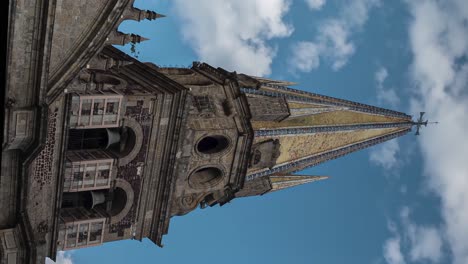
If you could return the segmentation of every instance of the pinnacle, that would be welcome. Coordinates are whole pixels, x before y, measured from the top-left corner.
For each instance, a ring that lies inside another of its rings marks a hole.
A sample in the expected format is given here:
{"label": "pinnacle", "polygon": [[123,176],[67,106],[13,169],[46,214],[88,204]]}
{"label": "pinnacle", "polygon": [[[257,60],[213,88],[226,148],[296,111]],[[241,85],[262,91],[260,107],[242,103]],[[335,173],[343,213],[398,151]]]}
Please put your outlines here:
{"label": "pinnacle", "polygon": [[274,176],[270,176],[270,180],[272,187],[271,191],[275,191],[284,189],[304,184],[321,180],[324,180],[329,178],[329,176],[323,176],[303,175],[272,175]]}

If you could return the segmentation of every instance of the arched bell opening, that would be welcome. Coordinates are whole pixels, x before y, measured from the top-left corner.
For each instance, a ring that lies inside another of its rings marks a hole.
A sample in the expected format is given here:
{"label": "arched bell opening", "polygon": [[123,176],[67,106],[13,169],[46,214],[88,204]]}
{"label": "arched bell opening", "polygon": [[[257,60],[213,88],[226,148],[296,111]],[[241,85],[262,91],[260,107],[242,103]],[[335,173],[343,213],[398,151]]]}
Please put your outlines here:
{"label": "arched bell opening", "polygon": [[229,147],[230,143],[228,138],[224,136],[220,135],[215,135],[213,136],[207,136],[203,138],[197,143],[196,148],[198,152],[205,154],[213,154],[220,153],[224,151]]}
{"label": "arched bell opening", "polygon": [[223,173],[219,168],[213,167],[204,167],[206,168],[202,168],[198,169],[189,176],[189,185],[194,188],[203,188],[212,187],[219,183],[222,179],[223,177]]}
{"label": "arched bell opening", "polygon": [[109,201],[109,195],[108,191],[96,190],[98,191],[86,191],[80,192],[64,193],[62,199],[62,208],[78,208],[80,207],[89,210],[96,209],[100,209],[105,211],[106,207],[106,202]]}
{"label": "arched bell opening", "polygon": [[111,218],[113,223],[121,220],[128,212],[132,206],[134,197],[133,190],[128,182],[121,180],[117,180],[117,187],[112,190],[108,189],[104,190],[99,190],[63,193],[61,209],[67,209],[80,208],[89,214],[93,212],[99,212]]}
{"label": "arched bell opening", "polygon": [[118,144],[113,145],[113,146],[110,150],[114,152],[117,156],[122,157],[126,156],[127,155],[131,152],[134,147],[136,143],[136,137],[135,132],[131,129],[127,127],[124,127],[120,129],[119,138]]}
{"label": "arched bell opening", "polygon": [[113,198],[109,190],[91,190],[93,191],[71,192],[67,192],[62,195],[62,204],[60,212],[60,228],[58,236],[58,249],[63,250],[79,248],[103,244],[105,232],[109,217],[108,209],[109,205]]}
{"label": "arched bell opening", "polygon": [[128,155],[135,150],[135,146],[138,145],[138,139],[133,129],[126,127],[120,128],[110,128],[88,129],[70,129],[68,144],[68,150],[92,150],[96,149],[105,150],[120,158]]}
{"label": "arched bell opening", "polygon": [[118,143],[120,143],[121,133],[119,128],[99,128],[97,129],[70,129],[69,131],[68,150],[78,150],[101,149],[119,149]]}

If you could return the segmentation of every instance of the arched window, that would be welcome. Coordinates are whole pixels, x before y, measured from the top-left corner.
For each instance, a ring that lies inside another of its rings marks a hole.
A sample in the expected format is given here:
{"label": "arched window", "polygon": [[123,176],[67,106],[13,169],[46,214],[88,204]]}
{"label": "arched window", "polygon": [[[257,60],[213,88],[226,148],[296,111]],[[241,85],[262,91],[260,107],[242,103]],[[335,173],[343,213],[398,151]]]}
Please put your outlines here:
{"label": "arched window", "polygon": [[198,143],[196,147],[198,152],[205,154],[213,154],[221,152],[225,150],[226,150],[229,145],[229,140],[225,137],[220,135],[216,135],[214,136],[207,136],[200,140]]}

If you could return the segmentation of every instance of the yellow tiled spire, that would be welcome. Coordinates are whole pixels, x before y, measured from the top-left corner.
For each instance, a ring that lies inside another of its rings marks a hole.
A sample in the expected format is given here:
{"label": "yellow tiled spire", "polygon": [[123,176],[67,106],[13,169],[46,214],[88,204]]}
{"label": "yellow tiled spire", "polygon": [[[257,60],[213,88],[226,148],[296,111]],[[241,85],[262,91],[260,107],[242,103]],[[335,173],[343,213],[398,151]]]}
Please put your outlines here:
{"label": "yellow tiled spire", "polygon": [[271,184],[272,188],[269,192],[277,191],[280,190],[300,185],[312,182],[328,179],[330,177],[326,176],[322,176],[302,175],[273,175],[269,177],[270,179]]}
{"label": "yellow tiled spire", "polygon": [[[350,153],[397,137],[409,132],[414,124],[411,117],[405,113],[350,101],[293,89],[280,82],[276,83],[270,81],[263,82],[258,89],[248,88],[241,89],[251,101],[250,107],[255,110],[251,122],[255,134],[254,143],[259,148],[265,142],[273,140],[279,144],[278,152],[274,161],[269,162],[268,168],[253,166],[248,171],[247,180],[270,175],[289,174]],[[266,115],[262,115],[262,111],[282,117],[275,119]],[[282,98],[282,105],[272,100],[267,98]]]}

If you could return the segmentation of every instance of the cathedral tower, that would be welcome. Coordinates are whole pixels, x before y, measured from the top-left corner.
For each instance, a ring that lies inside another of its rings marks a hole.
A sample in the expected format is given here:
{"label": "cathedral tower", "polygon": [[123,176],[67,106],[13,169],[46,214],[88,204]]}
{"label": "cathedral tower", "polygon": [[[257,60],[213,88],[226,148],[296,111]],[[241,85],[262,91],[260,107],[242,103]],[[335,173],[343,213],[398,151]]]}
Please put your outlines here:
{"label": "cathedral tower", "polygon": [[[415,125],[425,124],[413,122],[410,116],[403,113],[290,88],[294,83],[239,74],[198,62],[187,68],[161,67],[152,63],[144,63],[123,53],[112,45],[135,44],[146,39],[135,34],[118,32],[117,27],[124,20],[158,19],[164,17],[156,12],[136,9],[129,0],[101,1],[80,1],[64,0],[54,3],[47,1],[10,1],[10,23],[9,31],[5,118],[2,151],[2,177],[0,183],[0,263],[41,263],[47,257],[55,258],[57,251],[97,246],[110,241],[148,238],[160,246],[172,217],[184,215],[199,207],[223,205],[236,198],[265,194],[328,178],[324,176],[295,174],[301,170],[405,134]],[[25,41],[31,32],[37,33],[31,41]]]}

